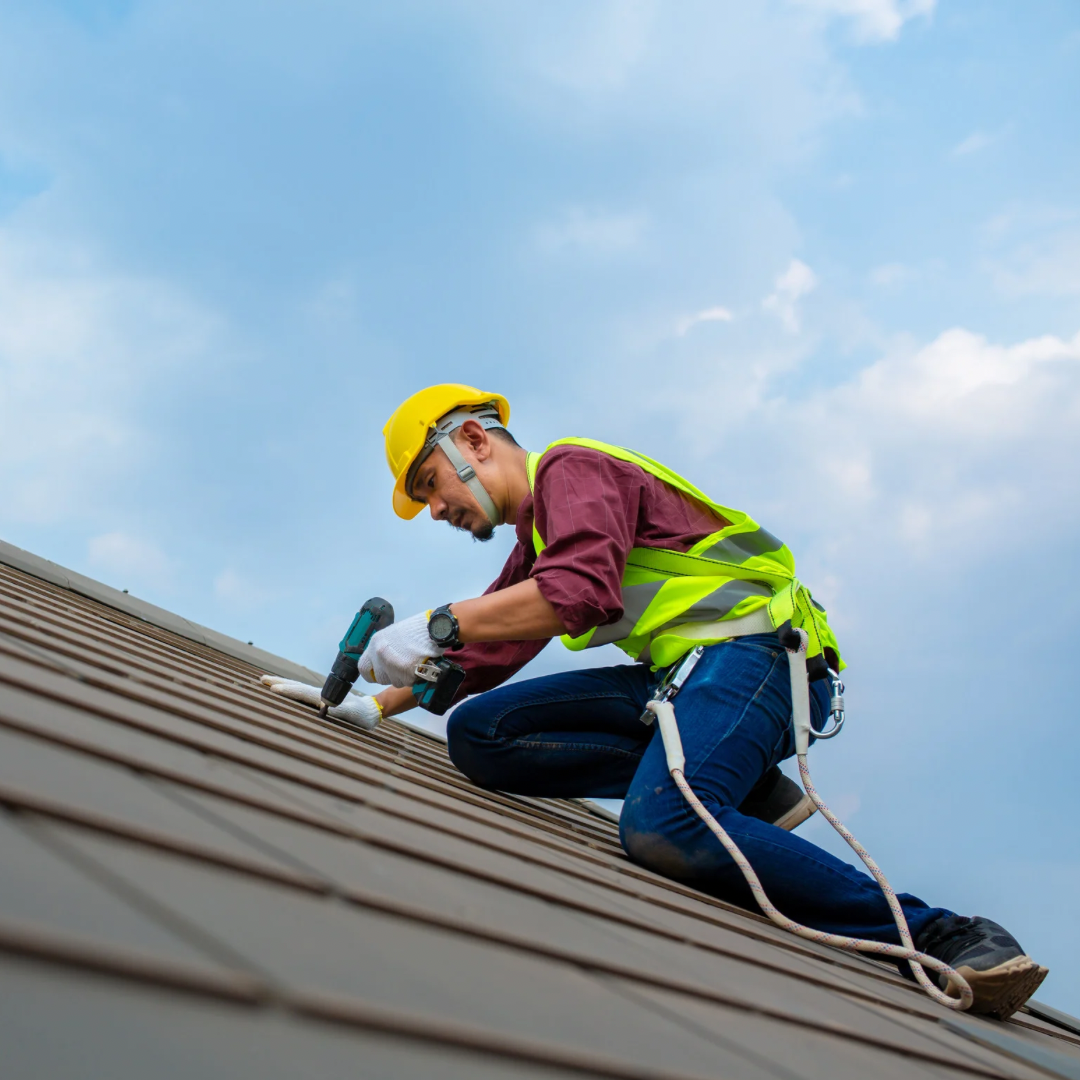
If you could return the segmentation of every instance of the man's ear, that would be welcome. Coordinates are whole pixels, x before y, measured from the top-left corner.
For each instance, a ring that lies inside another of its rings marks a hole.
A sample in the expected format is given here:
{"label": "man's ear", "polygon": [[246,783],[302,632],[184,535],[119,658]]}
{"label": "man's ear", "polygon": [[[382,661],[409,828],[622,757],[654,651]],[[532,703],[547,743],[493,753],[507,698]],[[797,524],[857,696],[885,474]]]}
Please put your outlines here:
{"label": "man's ear", "polygon": [[462,439],[479,462],[486,461],[491,455],[491,440],[486,430],[476,420],[467,420],[460,429]]}

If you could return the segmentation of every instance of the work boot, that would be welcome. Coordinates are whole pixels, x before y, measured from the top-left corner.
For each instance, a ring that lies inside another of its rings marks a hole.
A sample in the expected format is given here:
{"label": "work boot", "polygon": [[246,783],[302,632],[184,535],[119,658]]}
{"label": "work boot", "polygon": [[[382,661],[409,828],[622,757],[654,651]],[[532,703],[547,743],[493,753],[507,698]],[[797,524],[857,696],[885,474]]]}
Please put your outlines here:
{"label": "work boot", "polygon": [[751,790],[738,809],[740,813],[767,822],[790,832],[815,812],[816,807],[800,786],[781,772],[778,766],[772,766]]}
{"label": "work boot", "polygon": [[[928,925],[915,939],[916,949],[948,964],[968,981],[974,995],[971,1011],[1005,1020],[1018,1010],[1038,988],[1048,973],[1048,969],[1040,966],[1027,955],[1014,937],[998,924],[983,917],[969,917],[953,915],[938,919]],[[945,975],[939,975],[938,983],[950,996],[959,997]]]}

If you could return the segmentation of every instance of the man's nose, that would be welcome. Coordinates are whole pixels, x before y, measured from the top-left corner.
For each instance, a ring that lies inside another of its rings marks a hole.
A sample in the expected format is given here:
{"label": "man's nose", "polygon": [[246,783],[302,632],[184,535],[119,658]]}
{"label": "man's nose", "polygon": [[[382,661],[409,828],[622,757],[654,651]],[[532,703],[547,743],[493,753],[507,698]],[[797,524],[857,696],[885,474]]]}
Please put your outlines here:
{"label": "man's nose", "polygon": [[428,503],[431,516],[435,521],[440,521],[445,520],[448,510],[448,505],[444,500],[437,498],[431,498]]}

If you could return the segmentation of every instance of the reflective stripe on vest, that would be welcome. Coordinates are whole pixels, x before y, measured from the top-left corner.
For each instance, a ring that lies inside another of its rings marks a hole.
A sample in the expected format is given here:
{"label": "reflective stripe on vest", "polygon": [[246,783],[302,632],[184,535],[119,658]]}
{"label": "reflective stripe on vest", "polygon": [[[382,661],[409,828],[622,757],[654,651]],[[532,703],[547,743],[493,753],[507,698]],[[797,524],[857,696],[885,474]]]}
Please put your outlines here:
{"label": "reflective stripe on vest", "polygon": [[[746,514],[715,503],[685,479],[643,454],[592,440],[571,438],[552,443],[544,453],[560,446],[572,445],[590,449],[634,464],[731,523],[695,544],[687,553],[661,548],[634,547],[629,554],[621,583],[622,617],[613,624],[599,626],[577,637],[563,636],[564,645],[574,650],[614,643],[635,659],[647,660],[656,667],[668,667],[693,646],[725,640],[720,627],[714,637],[702,637],[696,625],[694,636],[680,637],[679,626],[736,619],[767,606],[773,627],[789,621],[809,634],[808,657],[819,655],[825,646],[839,652],[824,610],[795,576],[794,559],[785,545]],[[530,452],[527,463],[530,490],[534,489],[536,472],[543,455]],[[533,522],[533,542],[537,556],[547,546]]]}

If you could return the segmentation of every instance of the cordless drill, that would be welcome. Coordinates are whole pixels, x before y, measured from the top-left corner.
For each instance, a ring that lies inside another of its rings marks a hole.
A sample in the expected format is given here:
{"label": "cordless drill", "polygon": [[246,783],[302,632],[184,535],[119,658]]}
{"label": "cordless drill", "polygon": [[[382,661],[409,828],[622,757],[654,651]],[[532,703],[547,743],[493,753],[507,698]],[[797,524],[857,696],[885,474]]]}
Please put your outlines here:
{"label": "cordless drill", "polygon": [[[320,716],[325,718],[329,709],[342,703],[359,676],[358,661],[375,633],[394,623],[393,605],[381,598],[375,597],[366,601],[354,618],[339,646],[339,652],[321,692]],[[445,714],[466,675],[463,668],[443,657],[417,666],[412,692],[419,706],[436,715]]]}
{"label": "cordless drill", "polygon": [[358,661],[376,632],[394,623],[394,612],[391,603],[379,597],[375,597],[366,601],[354,618],[339,646],[339,652],[322,689],[319,715],[325,719],[329,708],[342,703],[359,676]]}

